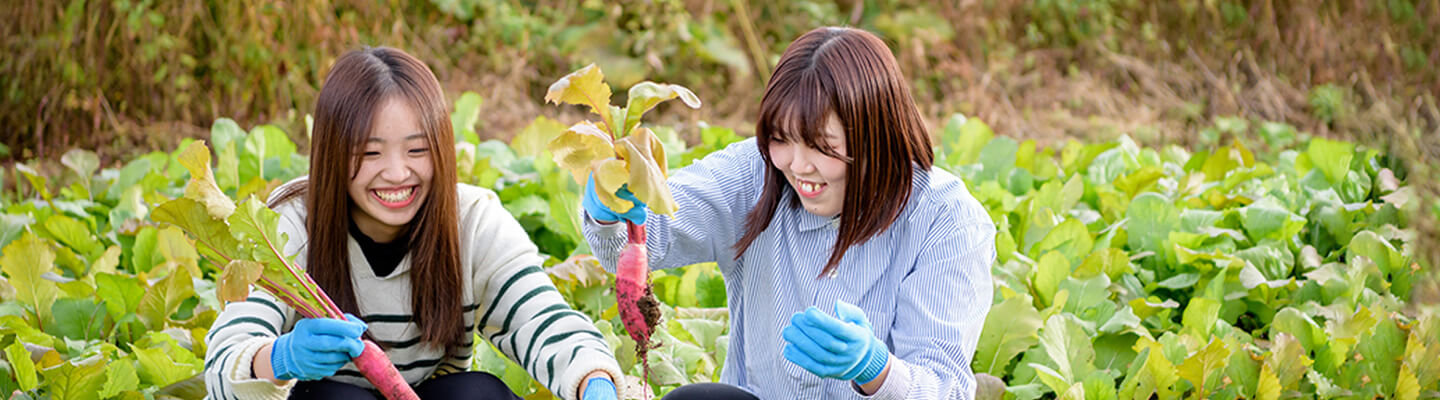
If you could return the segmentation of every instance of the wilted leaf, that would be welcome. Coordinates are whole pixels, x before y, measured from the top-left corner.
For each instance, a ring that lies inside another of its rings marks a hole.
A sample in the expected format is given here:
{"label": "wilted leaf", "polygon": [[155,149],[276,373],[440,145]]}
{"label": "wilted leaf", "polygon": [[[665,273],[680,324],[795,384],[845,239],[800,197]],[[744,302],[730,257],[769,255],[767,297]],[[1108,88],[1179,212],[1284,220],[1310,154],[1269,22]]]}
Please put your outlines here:
{"label": "wilted leaf", "polygon": [[694,93],[680,85],[668,84],[660,84],[647,81],[638,83],[631,87],[628,92],[628,97],[623,128],[620,132],[621,135],[627,135],[638,125],[643,114],[662,102],[679,97],[683,103],[691,108],[699,108],[701,104],[700,100]]}
{"label": "wilted leaf", "polygon": [[222,308],[226,302],[244,301],[249,295],[250,287],[261,275],[264,269],[261,264],[253,261],[236,259],[231,261],[224,268],[216,288],[218,299],[222,301]]}
{"label": "wilted leaf", "polygon": [[663,150],[652,150],[652,140],[629,140],[636,137],[647,138],[654,138],[643,129],[636,134],[621,140],[626,152],[622,155],[628,165],[629,173],[629,189],[637,198],[646,203],[649,208],[658,214],[673,215],[678,206],[674,201],[665,182],[665,175],[654,156],[659,155],[663,158]]}
{"label": "wilted leaf", "polygon": [[613,130],[615,122],[609,112],[609,105],[611,94],[611,88],[605,82],[601,70],[594,64],[590,64],[557,80],[548,88],[545,98],[546,102],[559,103],[564,103],[589,106],[591,111],[601,116],[607,129]]}
{"label": "wilted leaf", "polygon": [[549,142],[548,148],[552,154],[553,159],[557,165],[570,171],[578,184],[584,185],[588,171],[592,164],[598,161],[615,157],[615,147],[609,134],[600,127],[589,121],[583,121],[572,126]]}
{"label": "wilted leaf", "polygon": [[210,153],[203,141],[194,141],[184,149],[179,157],[179,162],[191,173],[191,178],[185,189],[185,197],[198,201],[205,206],[208,213],[212,218],[223,219],[227,217],[234,211],[235,205],[217,186],[210,166]]}

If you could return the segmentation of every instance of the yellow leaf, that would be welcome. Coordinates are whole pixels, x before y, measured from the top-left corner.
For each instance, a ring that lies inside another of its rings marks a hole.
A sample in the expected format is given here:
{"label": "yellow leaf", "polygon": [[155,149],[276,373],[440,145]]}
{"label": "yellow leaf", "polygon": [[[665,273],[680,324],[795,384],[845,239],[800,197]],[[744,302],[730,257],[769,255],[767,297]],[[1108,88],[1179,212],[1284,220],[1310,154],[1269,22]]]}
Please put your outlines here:
{"label": "yellow leaf", "polygon": [[585,121],[576,124],[550,141],[548,147],[557,165],[571,171],[578,184],[584,185],[591,165],[597,161],[613,158],[615,154],[610,136],[592,122]]}
{"label": "yellow leaf", "polygon": [[557,80],[548,89],[545,98],[546,102],[572,104],[589,106],[592,112],[601,115],[605,128],[609,131],[614,126],[609,103],[611,95],[611,89],[604,81],[603,73],[595,64],[591,64]]}
{"label": "yellow leaf", "polygon": [[621,135],[627,135],[638,125],[643,114],[662,102],[679,97],[686,105],[692,108],[699,108],[701,103],[698,97],[692,92],[683,86],[671,84],[661,84],[647,81],[636,84],[629,89],[627,103],[625,110],[624,123]]}
{"label": "yellow leaf", "polygon": [[97,273],[101,272],[108,273],[115,273],[117,268],[122,251],[120,246],[110,245],[103,254],[92,263],[91,269],[92,273]]}
{"label": "yellow leaf", "polygon": [[213,173],[210,167],[210,153],[203,141],[193,141],[185,148],[178,157],[178,162],[189,171],[191,178],[185,189],[185,197],[201,202],[206,208],[211,217],[217,219],[225,219],[234,211],[235,205],[217,186]]}
{"label": "yellow leaf", "polygon": [[1414,400],[1419,397],[1420,389],[1420,384],[1416,376],[1406,364],[1402,364],[1398,376],[1395,390],[1393,398],[1397,400]]}
{"label": "yellow leaf", "polygon": [[624,185],[629,182],[629,174],[626,161],[615,158],[610,158],[596,162],[590,171],[595,175],[597,196],[602,203],[616,212],[623,213],[628,212],[634,205],[631,201],[621,199],[614,194]]}
{"label": "yellow leaf", "polygon": [[244,301],[249,295],[250,287],[261,275],[264,268],[262,264],[254,261],[236,259],[229,262],[223,270],[216,288],[217,296],[222,302],[222,309],[226,302],[237,301]]}
{"label": "yellow leaf", "polygon": [[61,293],[55,282],[42,278],[45,273],[54,270],[55,255],[46,240],[26,231],[19,239],[13,241],[0,250],[0,270],[9,276],[9,281],[16,291],[16,298],[32,307],[39,321],[47,320],[52,306]]}
{"label": "yellow leaf", "polygon": [[1278,378],[1268,363],[1263,366],[1259,376],[1255,396],[1255,400],[1278,400],[1282,389]]}
{"label": "yellow leaf", "polygon": [[674,202],[665,181],[665,174],[652,158],[650,150],[651,142],[643,135],[634,135],[621,140],[626,150],[621,156],[627,161],[630,173],[629,188],[635,196],[658,214],[672,215],[678,207]]}

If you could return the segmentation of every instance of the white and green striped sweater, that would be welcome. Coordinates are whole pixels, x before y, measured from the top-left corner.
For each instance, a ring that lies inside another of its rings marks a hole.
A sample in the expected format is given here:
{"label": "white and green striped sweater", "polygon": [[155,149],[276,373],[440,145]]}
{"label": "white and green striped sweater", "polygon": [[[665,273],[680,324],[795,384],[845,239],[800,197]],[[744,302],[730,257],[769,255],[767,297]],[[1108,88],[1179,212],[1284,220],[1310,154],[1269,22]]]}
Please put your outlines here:
{"label": "white and green striped sweater", "polygon": [[[540,266],[543,260],[521,226],[503,207],[494,191],[463,184],[458,187],[461,259],[465,280],[463,299],[465,328],[486,338],[551,391],[565,400],[576,398],[581,379],[592,371],[603,370],[616,377],[622,376],[609,347],[587,317],[569,307]],[[210,399],[285,399],[295,381],[278,384],[251,377],[252,359],[262,347],[293,327],[300,315],[264,291],[254,290],[247,301],[229,303],[210,329],[204,374]],[[404,259],[388,277],[376,277],[353,237],[349,243],[351,271],[361,315],[369,327],[368,332],[378,340],[406,380],[413,385],[431,376],[468,370],[474,343],[467,343],[453,354],[444,354],[443,348],[418,343],[419,329],[410,320],[409,258]],[[275,207],[281,215],[280,230],[291,238],[284,248],[304,267],[306,240],[304,199],[299,197]],[[350,363],[330,379],[366,387],[372,387]]]}

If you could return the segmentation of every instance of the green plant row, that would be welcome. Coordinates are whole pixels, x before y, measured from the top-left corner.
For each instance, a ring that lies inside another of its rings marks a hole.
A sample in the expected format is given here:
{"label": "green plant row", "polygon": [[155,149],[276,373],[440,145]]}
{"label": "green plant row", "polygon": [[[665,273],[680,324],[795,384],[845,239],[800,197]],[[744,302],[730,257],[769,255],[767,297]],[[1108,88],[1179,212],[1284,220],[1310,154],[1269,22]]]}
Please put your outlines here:
{"label": "green plant row", "polygon": [[[1135,399],[1140,398],[1440,398],[1440,321],[1433,307],[1410,301],[1422,272],[1411,254],[1410,220],[1434,216],[1406,184],[1406,172],[1385,155],[1348,143],[1310,137],[1285,125],[1221,118],[1206,134],[1210,149],[1142,148],[1125,137],[1102,143],[1069,142],[1049,148],[994,135],[982,121],[955,116],[939,131],[938,166],[963,177],[999,227],[994,278],[997,291],[972,364],[986,394],[1003,388],[1005,398]],[[214,292],[218,272],[179,229],[150,219],[157,204],[181,196],[188,174],[169,151],[141,155],[118,168],[101,168],[95,154],[75,149],[60,159],[18,165],[0,176],[15,188],[0,195],[0,397],[51,399],[203,398],[204,335],[220,307]],[[455,103],[460,181],[494,189],[548,259],[546,269],[570,304],[594,319],[628,373],[639,376],[631,339],[622,331],[609,281],[580,236],[577,185],[547,154],[546,144],[567,126],[541,116],[507,142],[479,140],[474,130],[481,98],[468,92]],[[664,345],[650,353],[650,388],[660,395],[682,384],[717,380],[729,343],[724,282],[713,263],[657,272],[652,278],[667,315],[654,337]],[[279,128],[264,125],[246,131],[229,119],[219,119],[209,137],[217,183],[231,198],[264,197],[281,182],[305,173],[307,161]],[[687,144],[672,130],[654,127],[674,169],[741,139],[729,128],[704,126],[698,143]],[[526,398],[552,397],[520,368],[490,348],[479,349],[474,368],[495,373]]]}

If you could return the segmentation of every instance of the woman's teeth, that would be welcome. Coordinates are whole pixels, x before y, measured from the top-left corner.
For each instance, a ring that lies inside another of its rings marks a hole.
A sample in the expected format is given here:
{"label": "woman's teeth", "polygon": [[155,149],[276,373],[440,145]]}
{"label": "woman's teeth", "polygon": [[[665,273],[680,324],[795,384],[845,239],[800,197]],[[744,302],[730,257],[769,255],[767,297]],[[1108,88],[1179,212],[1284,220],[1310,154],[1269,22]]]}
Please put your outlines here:
{"label": "woman's teeth", "polygon": [[813,193],[819,190],[823,185],[807,182],[801,181],[800,186],[801,190],[806,192]]}
{"label": "woman's teeth", "polygon": [[395,203],[404,201],[409,198],[413,192],[414,186],[396,190],[373,190],[380,199],[386,202]]}

